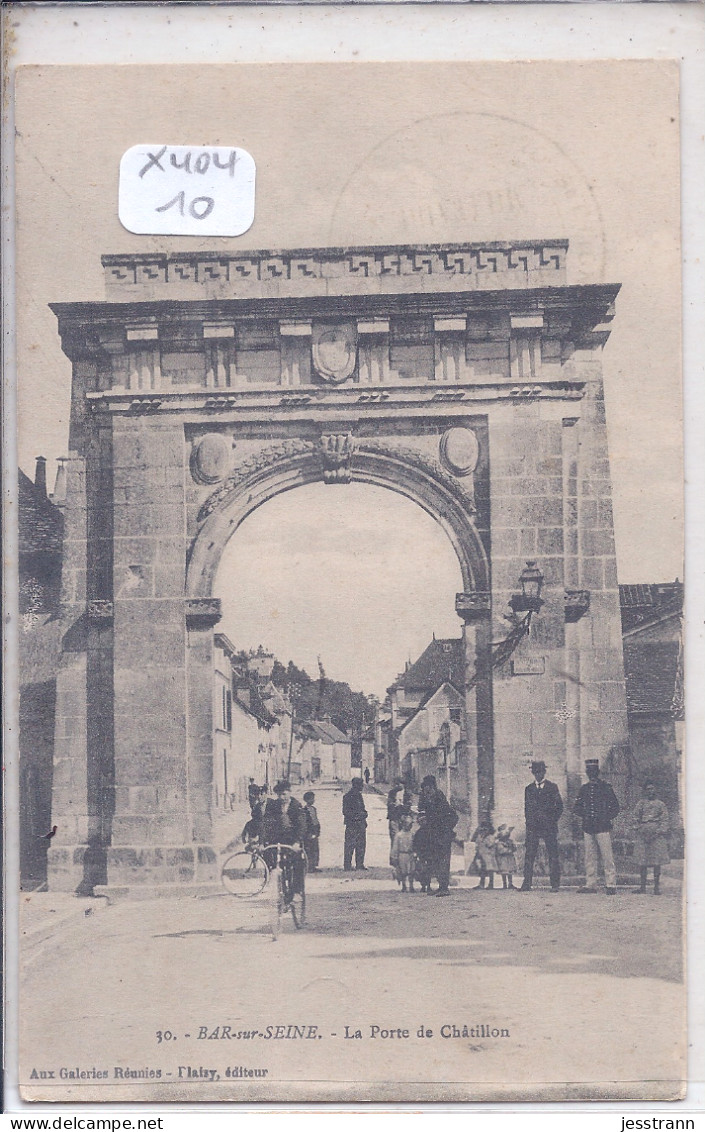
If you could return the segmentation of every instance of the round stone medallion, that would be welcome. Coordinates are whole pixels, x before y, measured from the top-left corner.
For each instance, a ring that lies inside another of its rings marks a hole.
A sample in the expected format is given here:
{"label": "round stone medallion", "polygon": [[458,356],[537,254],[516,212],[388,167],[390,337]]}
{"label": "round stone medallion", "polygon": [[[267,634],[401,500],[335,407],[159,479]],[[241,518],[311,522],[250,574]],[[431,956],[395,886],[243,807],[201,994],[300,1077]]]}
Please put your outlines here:
{"label": "round stone medallion", "polygon": [[202,437],[194,446],[192,451],[191,462],[192,471],[195,479],[204,484],[214,484],[224,478],[230,470],[232,465],[232,445],[229,439],[221,434],[211,433]]}
{"label": "round stone medallion", "polygon": [[440,454],[443,461],[456,476],[467,476],[475,470],[479,456],[479,447],[475,433],[467,427],[458,426],[448,429],[441,438],[440,445]]}

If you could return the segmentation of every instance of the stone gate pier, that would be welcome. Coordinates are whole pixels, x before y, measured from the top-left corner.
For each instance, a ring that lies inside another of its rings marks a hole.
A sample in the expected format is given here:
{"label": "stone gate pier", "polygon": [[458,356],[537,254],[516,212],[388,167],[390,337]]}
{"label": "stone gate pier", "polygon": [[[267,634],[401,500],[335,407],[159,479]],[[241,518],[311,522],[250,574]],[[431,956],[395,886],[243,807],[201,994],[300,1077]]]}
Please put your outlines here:
{"label": "stone gate pier", "polygon": [[[474,819],[482,808],[519,827],[528,761],[541,756],[569,801],[580,783],[584,758],[614,759],[626,740],[626,709],[601,365],[619,286],[566,284],[567,241],[104,256],[107,301],[53,305],[73,374],[62,601],[63,649],[58,677],[52,819],[60,829],[50,851],[50,886],[86,892],[101,884],[164,891],[212,882],[217,870],[212,842],[213,746],[213,630],[221,614],[212,588],[223,549],[247,514],[276,495],[316,481],[342,492],[353,481],[397,490],[430,513],[445,530],[458,556],[464,589],[455,599],[465,646],[466,672],[463,759],[453,778]],[[542,610],[510,660],[497,669],[488,664],[493,644],[509,631],[503,617],[527,559],[536,561],[545,578]]]}

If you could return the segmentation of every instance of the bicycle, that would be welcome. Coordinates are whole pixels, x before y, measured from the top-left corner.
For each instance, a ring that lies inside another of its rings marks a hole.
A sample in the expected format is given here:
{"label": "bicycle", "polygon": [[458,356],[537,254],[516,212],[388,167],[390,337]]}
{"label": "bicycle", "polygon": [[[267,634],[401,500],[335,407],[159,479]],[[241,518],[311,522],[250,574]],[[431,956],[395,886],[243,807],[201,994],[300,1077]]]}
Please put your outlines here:
{"label": "bicycle", "polygon": [[[272,927],[273,938],[277,940],[283,915],[290,911],[296,930],[300,929],[305,924],[306,904],[305,882],[306,858],[304,851],[293,846],[279,843],[263,846],[256,843],[251,843],[226,859],[221,870],[221,880],[227,892],[240,899],[251,899],[263,893],[270,882],[270,878],[274,878],[273,893],[275,897]],[[296,905],[298,897],[298,914]]]}

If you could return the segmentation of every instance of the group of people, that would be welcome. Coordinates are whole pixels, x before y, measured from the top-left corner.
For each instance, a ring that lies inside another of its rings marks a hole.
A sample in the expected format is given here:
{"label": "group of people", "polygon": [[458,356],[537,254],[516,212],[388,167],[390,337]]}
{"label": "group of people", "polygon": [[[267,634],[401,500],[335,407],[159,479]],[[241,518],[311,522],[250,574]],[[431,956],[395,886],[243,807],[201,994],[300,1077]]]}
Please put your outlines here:
{"label": "group of people", "polygon": [[313,791],[306,791],[303,796],[303,804],[293,797],[290,782],[284,779],[275,785],[272,797],[268,797],[267,785],[260,787],[251,782],[248,791],[251,815],[242,832],[242,839],[247,843],[258,841],[265,846],[278,844],[292,846],[301,845],[305,853],[308,873],[317,871],[320,857],[319,842],[321,828],[315,805],[315,795]]}
{"label": "group of people", "polygon": [[[400,778],[394,784],[387,797],[387,817],[390,841],[390,863],[403,892],[414,891],[415,880],[423,892],[430,894],[433,880],[437,881],[436,897],[449,895],[451,852],[459,815],[437,785],[434,775],[423,778],[415,810],[411,794]],[[299,845],[304,849],[307,871],[314,872],[319,868],[321,827],[312,790],[304,792],[303,804],[293,797],[289,781],[280,781],[269,798],[267,787],[249,786],[251,815],[241,835],[246,842],[258,840],[264,845]],[[590,894],[598,891],[598,860],[602,863],[607,895],[616,895],[617,879],[611,836],[613,822],[621,809],[611,786],[601,778],[598,759],[588,759],[585,764],[587,781],[580,787],[572,812],[581,821],[585,859],[585,884],[577,891]],[[558,786],[546,778],[546,763],[538,759],[530,764],[533,780],[525,789],[524,806],[526,832],[521,892],[532,891],[535,864],[541,840],[546,848],[551,891],[559,891],[561,879],[557,826],[564,807]],[[659,894],[661,867],[670,860],[668,849],[669,815],[665,804],[657,796],[654,782],[644,783],[644,796],[634,810],[635,861],[640,871],[639,895],[646,892],[649,867],[653,870],[654,893]],[[495,829],[488,814],[484,814],[471,838],[476,852],[468,870],[479,873],[478,889],[494,889],[495,875],[501,876],[503,890],[515,890],[514,877],[518,871],[517,847],[512,835],[514,827],[502,824]],[[367,811],[361,778],[354,778],[342,801],[344,828],[344,870],[366,871]]]}
{"label": "group of people", "polygon": [[[617,878],[611,837],[614,820],[620,812],[620,806],[612,788],[600,775],[599,759],[585,760],[586,782],[580,787],[572,812],[581,823],[585,858],[585,883],[577,891],[589,894],[598,892],[598,863],[601,859],[607,896],[617,893]],[[548,859],[550,888],[555,892],[559,890],[561,878],[558,844],[558,822],[564,809],[558,785],[546,779],[546,763],[538,759],[530,764],[534,781],[526,787],[524,803],[526,831],[522,892],[532,891],[534,868],[540,842],[544,842]],[[659,895],[661,866],[669,861],[668,844],[669,818],[666,806],[656,795],[656,786],[651,780],[644,783],[644,797],[634,810],[635,862],[640,870],[640,887],[634,893],[646,893],[648,869],[653,868],[654,893]],[[502,824],[495,830],[487,814],[476,829],[472,839],[476,847],[474,865],[480,875],[478,888],[493,888],[495,872],[502,876],[503,889],[513,889],[513,873],[517,870],[516,847],[511,837],[513,828]]]}
{"label": "group of people", "polygon": [[422,780],[416,815],[411,812],[411,796],[401,780],[397,780],[388,795],[387,812],[390,840],[390,862],[403,892],[414,890],[414,880],[418,881],[422,890],[430,895],[432,879],[437,879],[438,887],[434,895],[441,897],[449,895],[451,852],[459,816],[437,784],[435,777],[429,774]]}
{"label": "group of people", "polygon": [[[439,881],[437,895],[448,895],[451,850],[458,816],[430,775],[422,783],[417,812],[413,812],[411,796],[400,779],[389,792],[387,813],[391,843],[390,862],[403,891],[413,891],[415,879],[427,893],[434,877]],[[607,896],[617,894],[617,878],[611,836],[614,821],[621,809],[612,787],[600,777],[599,759],[587,759],[585,765],[587,781],[580,787],[572,812],[581,823],[585,861],[585,883],[577,891],[588,894],[598,892],[598,865],[601,860]],[[522,881],[518,891],[532,891],[535,864],[541,840],[545,846],[548,862],[550,887],[555,893],[560,887],[561,877],[557,827],[564,807],[558,786],[546,778],[546,763],[540,759],[530,763],[533,780],[525,789],[524,806],[526,830]],[[634,894],[646,893],[649,868],[653,870],[654,893],[659,895],[661,867],[670,860],[668,850],[669,814],[664,802],[657,797],[655,783],[644,782],[644,796],[633,812],[635,841],[634,860],[640,871],[640,883]],[[513,879],[518,870],[517,846],[512,836],[514,827],[502,823],[495,829],[488,814],[483,815],[471,838],[476,851],[467,871],[479,874],[478,889],[494,889],[495,875],[501,876],[503,890],[517,890]]]}

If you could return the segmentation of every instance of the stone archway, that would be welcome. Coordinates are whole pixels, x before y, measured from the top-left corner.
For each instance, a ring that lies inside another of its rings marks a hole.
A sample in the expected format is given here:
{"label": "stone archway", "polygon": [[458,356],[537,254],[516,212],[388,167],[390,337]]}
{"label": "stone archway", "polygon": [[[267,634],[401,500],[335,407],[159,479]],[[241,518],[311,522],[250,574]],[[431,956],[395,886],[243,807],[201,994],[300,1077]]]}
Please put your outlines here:
{"label": "stone archway", "polygon": [[[211,842],[213,629],[221,614],[211,590],[222,549],[245,516],[273,496],[310,482],[377,484],[401,493],[426,510],[445,529],[459,559],[464,589],[455,599],[465,642],[466,686],[479,670],[483,677],[466,693],[467,795],[471,813],[495,804],[510,825],[522,822],[517,782],[532,751],[548,760],[566,791],[579,780],[581,758],[618,746],[627,731],[600,351],[607,340],[617,285],[568,286],[565,274],[566,241],[105,256],[107,302],[55,304],[63,347],[73,364],[62,593],[62,653],[57,683],[52,819],[61,829],[49,852],[52,887],[201,884],[212,879],[216,864]],[[493,612],[501,633],[501,615],[527,557],[539,559],[546,581],[541,617],[511,666],[489,672]]]}
{"label": "stone archway", "polygon": [[[190,720],[203,717],[203,726],[193,728],[194,734],[209,735],[207,720],[212,709],[209,681],[212,626],[220,614],[219,602],[211,596],[223,550],[247,516],[273,498],[307,484],[325,482],[342,490],[347,483],[363,483],[384,487],[411,500],[433,518],[446,533],[457,555],[464,591],[456,596],[456,609],[462,618],[465,679],[469,685],[479,670],[483,676],[467,690],[463,730],[465,758],[457,767],[456,791],[467,803],[469,815],[477,815],[479,806],[490,804],[493,787],[492,746],[492,673],[484,660],[490,648],[490,576],[488,556],[475,523],[476,508],[472,491],[445,469],[439,459],[407,444],[384,438],[355,436],[351,433],[322,434],[317,440],[299,438],[270,443],[263,441],[248,459],[236,465],[198,509],[198,530],[189,547],[185,586],[189,623],[187,664]],[[443,448],[447,432],[442,435],[439,448]]]}
{"label": "stone archway", "polygon": [[190,598],[210,597],[214,579],[224,546],[247,515],[276,495],[310,483],[321,482],[336,484],[359,482],[388,488],[414,501],[436,520],[449,537],[458,558],[465,591],[489,592],[490,584],[488,557],[473,520],[476,510],[472,495],[433,458],[410,446],[373,438],[356,439],[352,433],[323,435],[318,442],[306,439],[286,440],[272,444],[263,443],[259,451],[247,461],[237,465],[199,509],[200,528],[189,549],[186,577],[186,595]]}

